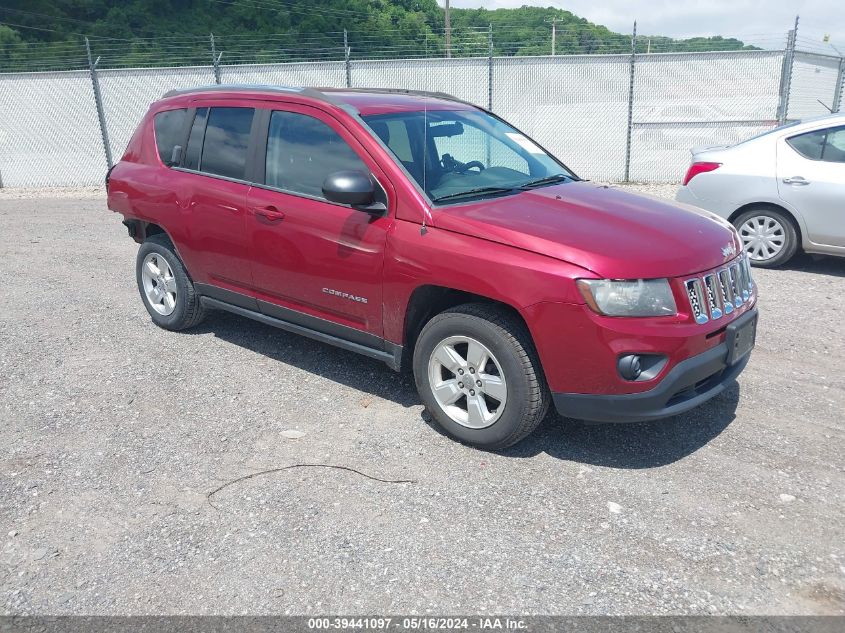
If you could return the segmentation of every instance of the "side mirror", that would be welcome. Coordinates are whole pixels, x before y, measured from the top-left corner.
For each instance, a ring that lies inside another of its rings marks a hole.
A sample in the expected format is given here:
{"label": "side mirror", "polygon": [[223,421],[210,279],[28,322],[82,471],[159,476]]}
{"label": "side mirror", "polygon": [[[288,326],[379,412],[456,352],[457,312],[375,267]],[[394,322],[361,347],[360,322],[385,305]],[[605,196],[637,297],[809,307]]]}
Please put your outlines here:
{"label": "side mirror", "polygon": [[369,175],[361,171],[339,171],[331,174],[327,177],[322,186],[322,192],[326,199],[332,202],[354,206],[368,206],[373,204],[375,200],[375,184]]}

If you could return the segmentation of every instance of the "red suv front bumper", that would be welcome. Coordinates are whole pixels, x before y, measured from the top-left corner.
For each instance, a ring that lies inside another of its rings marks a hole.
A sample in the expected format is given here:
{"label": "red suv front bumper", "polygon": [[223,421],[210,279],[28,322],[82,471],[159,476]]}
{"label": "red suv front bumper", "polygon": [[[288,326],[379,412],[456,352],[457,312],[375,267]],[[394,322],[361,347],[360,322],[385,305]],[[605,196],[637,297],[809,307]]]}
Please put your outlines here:
{"label": "red suv front bumper", "polygon": [[748,352],[736,360],[731,360],[732,330],[744,328],[749,322],[757,320],[757,309],[751,309],[727,327],[724,341],[702,353],[676,363],[654,387],[644,392],[615,395],[553,393],[553,401],[558,412],[563,416],[598,422],[634,422],[663,418],[683,413],[700,405],[719,394],[743,371],[751,356]]}
{"label": "red suv front bumper", "polygon": [[[739,331],[745,339],[756,334],[756,287],[748,276],[744,294],[731,292],[731,304],[727,309],[721,299],[711,304],[701,285],[697,295],[687,287],[695,282],[718,280],[718,271],[735,267],[736,260],[718,269],[670,280],[679,312],[673,317],[638,318],[617,318],[598,315],[583,304],[540,303],[523,310],[532,333],[557,410],[563,416],[593,421],[610,422],[640,421],[672,416],[694,408],[720,393],[742,372],[750,356],[733,350]],[[634,380],[623,377],[619,361],[628,355],[654,359],[651,370]]]}

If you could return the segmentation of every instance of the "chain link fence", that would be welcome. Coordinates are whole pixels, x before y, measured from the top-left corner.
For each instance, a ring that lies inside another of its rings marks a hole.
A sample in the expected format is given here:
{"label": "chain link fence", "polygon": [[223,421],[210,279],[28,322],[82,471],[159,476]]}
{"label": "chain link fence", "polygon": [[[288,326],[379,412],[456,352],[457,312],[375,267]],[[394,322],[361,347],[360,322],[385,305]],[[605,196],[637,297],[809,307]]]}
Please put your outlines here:
{"label": "chain link fence", "polygon": [[[783,49],[677,53],[645,52],[635,36],[627,53],[617,44],[605,54],[495,57],[491,30],[457,41],[465,55],[451,58],[426,56],[440,52],[421,48],[420,55],[389,58],[353,59],[345,35],[342,48],[326,52],[318,61],[244,63],[250,56],[236,47],[227,62],[226,49],[212,39],[207,65],[100,69],[95,53],[88,58],[89,70],[0,73],[0,187],[80,186],[101,184],[109,161],[106,150],[118,161],[148,105],[172,89],[220,83],[305,86],[402,88],[446,92],[491,110],[528,133],[583,177],[603,181],[677,182],[684,175],[693,146],[735,143],[785,121],[842,111],[844,59],[840,57],[796,50],[794,32]],[[203,51],[191,49],[191,63]]]}

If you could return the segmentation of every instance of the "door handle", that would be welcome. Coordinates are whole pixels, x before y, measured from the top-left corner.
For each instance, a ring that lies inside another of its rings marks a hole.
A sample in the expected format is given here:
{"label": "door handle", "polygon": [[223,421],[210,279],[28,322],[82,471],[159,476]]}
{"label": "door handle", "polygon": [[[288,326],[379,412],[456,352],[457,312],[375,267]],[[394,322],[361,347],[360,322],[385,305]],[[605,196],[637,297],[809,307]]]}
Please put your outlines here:
{"label": "door handle", "polygon": [[253,211],[256,216],[260,216],[271,221],[278,221],[284,219],[285,215],[284,212],[280,211],[274,206],[268,206],[264,207],[254,207]]}
{"label": "door handle", "polygon": [[811,181],[809,181],[804,178],[800,176],[793,176],[795,177],[784,178],[782,182],[786,184],[801,185],[809,185]]}

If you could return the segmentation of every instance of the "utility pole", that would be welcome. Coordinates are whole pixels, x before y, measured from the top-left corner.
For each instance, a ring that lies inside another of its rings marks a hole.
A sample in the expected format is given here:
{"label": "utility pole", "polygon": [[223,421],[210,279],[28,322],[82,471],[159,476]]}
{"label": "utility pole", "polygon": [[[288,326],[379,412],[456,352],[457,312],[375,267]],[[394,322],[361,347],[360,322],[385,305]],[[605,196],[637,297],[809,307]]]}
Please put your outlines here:
{"label": "utility pole", "polygon": [[551,51],[551,55],[554,56],[556,55],[556,23],[559,18],[556,17],[544,19],[544,22],[551,23],[552,27]]}
{"label": "utility pole", "polygon": [[450,10],[450,0],[445,0],[445,35],[446,57],[451,59],[451,33]]}

